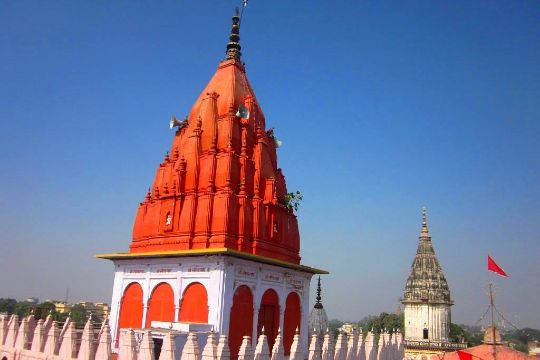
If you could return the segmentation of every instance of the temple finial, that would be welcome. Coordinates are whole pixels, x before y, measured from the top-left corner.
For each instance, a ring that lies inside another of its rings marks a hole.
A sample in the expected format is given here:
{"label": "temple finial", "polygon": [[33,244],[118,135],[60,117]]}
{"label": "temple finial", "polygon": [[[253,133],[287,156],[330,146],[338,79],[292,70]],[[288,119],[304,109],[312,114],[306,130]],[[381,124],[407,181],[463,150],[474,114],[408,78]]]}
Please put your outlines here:
{"label": "temple finial", "polygon": [[321,302],[321,280],[319,275],[318,280],[317,291],[316,302],[314,307],[320,309],[324,308]]}
{"label": "temple finial", "polygon": [[235,14],[232,18],[232,22],[231,33],[229,37],[229,41],[226,48],[226,59],[229,60],[233,59],[239,61],[241,56],[241,49],[239,32],[240,28],[240,17],[239,10],[237,7],[235,10]]}
{"label": "temple finial", "polygon": [[422,225],[420,237],[429,237],[429,232],[427,224],[427,212],[426,207],[423,207],[422,210]]}

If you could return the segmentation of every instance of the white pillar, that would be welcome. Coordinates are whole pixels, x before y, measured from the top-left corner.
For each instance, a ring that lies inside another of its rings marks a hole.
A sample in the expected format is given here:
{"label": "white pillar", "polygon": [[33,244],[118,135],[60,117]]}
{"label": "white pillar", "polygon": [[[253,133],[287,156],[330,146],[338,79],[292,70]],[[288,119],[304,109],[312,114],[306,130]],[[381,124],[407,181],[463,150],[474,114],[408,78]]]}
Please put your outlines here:
{"label": "white pillar", "polygon": [[256,342],[257,336],[257,328],[258,322],[259,304],[254,304],[253,324],[252,334],[251,339],[255,339]]}

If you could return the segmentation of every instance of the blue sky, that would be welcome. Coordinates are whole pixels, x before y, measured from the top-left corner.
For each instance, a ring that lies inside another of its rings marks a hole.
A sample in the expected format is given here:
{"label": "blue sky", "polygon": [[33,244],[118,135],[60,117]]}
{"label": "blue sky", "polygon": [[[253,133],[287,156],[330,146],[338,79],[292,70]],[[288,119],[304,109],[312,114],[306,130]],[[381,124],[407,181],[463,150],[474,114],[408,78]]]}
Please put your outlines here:
{"label": "blue sky", "polygon": [[[395,311],[416,249],[422,206],[426,206],[434,245],[456,301],[452,313],[454,322],[475,323],[487,307],[486,253],[490,253],[510,275],[510,279],[496,279],[497,303],[508,319],[519,326],[540,327],[537,304],[540,293],[540,118],[540,3],[532,1],[421,1],[409,2],[251,1],[247,7],[240,37],[249,77],[269,124],[284,143],[278,154],[290,190],[299,190],[305,195],[299,211],[303,262],[332,272],[323,279],[323,301],[331,318],[357,320],[368,314]],[[168,127],[169,115],[185,116],[223,57],[233,9],[241,1],[203,2],[69,2],[5,1],[0,3],[0,154],[0,297],[63,298],[69,286],[71,300],[110,301],[113,273],[111,263],[93,258],[96,253],[128,250],[135,211],[173,137]]]}

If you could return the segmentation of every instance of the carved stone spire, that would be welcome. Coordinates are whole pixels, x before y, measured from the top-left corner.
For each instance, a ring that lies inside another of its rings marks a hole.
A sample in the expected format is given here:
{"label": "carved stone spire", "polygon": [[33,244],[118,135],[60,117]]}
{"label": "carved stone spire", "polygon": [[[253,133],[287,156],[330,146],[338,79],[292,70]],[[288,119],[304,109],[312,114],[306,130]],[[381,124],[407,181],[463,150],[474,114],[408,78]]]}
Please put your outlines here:
{"label": "carved stone spire", "polygon": [[318,280],[317,291],[316,302],[314,306],[314,307],[318,309],[322,309],[323,307],[322,303],[321,302],[321,280],[319,275]]}
{"label": "carved stone spire", "polygon": [[403,299],[403,303],[410,302],[432,302],[452,304],[449,288],[444,274],[436,256],[428,229],[427,222],[426,209],[422,208],[422,224],[417,252],[412,265],[410,274],[407,280]]}
{"label": "carved stone spire", "polygon": [[321,281],[319,276],[318,280],[316,302],[310,314],[308,323],[309,325],[309,336],[315,334],[319,337],[319,341],[322,343],[324,333],[328,326],[328,317],[324,308],[321,301]]}
{"label": "carved stone spire", "polygon": [[239,61],[241,56],[241,49],[239,32],[240,28],[240,20],[239,11],[236,7],[235,14],[232,18],[232,22],[231,33],[229,37],[229,41],[226,48],[226,59],[229,60],[234,59]]}

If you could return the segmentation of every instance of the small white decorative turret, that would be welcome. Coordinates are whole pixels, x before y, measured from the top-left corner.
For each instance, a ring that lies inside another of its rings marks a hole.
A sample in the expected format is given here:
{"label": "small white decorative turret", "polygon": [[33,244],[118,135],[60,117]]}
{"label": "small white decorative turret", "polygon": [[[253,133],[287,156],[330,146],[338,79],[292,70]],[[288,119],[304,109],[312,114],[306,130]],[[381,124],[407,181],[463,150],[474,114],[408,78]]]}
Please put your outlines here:
{"label": "small white decorative turret", "polygon": [[61,343],[59,353],[59,357],[69,359],[73,358],[77,356],[76,352],[77,350],[77,334],[74,321],[70,321],[65,331],[62,339],[60,339]]}
{"label": "small white decorative turret", "polygon": [[253,360],[254,356],[253,350],[250,342],[251,338],[248,336],[244,336],[243,339],[242,343],[240,347],[238,356],[238,360]]}
{"label": "small white decorative turret", "polygon": [[322,360],[333,360],[334,358],[334,344],[332,336],[330,333],[328,328],[327,328],[322,347],[322,355],[321,353]]}
{"label": "small white decorative turret", "polygon": [[13,315],[12,315],[10,320],[8,324],[7,337],[6,335],[5,345],[11,347],[15,345],[16,338],[17,336],[17,332],[19,324],[19,320],[18,316],[15,314]]}
{"label": "small white decorative turret", "polygon": [[180,360],[199,360],[199,351],[196,334],[192,332],[191,331],[188,335],[186,343],[182,351],[182,355]]}
{"label": "small white decorative turret", "polygon": [[28,327],[28,331],[26,334],[25,349],[30,349],[31,343],[33,339],[35,328],[37,323],[34,316],[33,311],[25,318],[27,319]]}
{"label": "small white decorative turret", "polygon": [[17,332],[17,335],[15,343],[15,348],[22,349],[26,349],[26,345],[28,333],[29,331],[28,322],[27,318],[23,318]]}
{"label": "small white decorative turret", "polygon": [[49,332],[51,325],[52,327],[53,319],[51,314],[49,314],[46,318],[43,324],[43,332],[45,335],[46,336]]}
{"label": "small white decorative turret", "polygon": [[373,331],[368,332],[365,342],[366,360],[376,360],[377,358],[377,345],[374,338],[373,329],[371,330]]}
{"label": "small white decorative turret", "polygon": [[47,334],[47,338],[44,351],[46,355],[51,355],[49,356],[56,355],[57,353],[57,348],[59,341],[59,335],[60,331],[59,329],[56,321],[52,321]]}
{"label": "small white decorative turret", "polygon": [[137,359],[140,360],[155,360],[154,349],[154,345],[152,337],[151,331],[147,329],[143,334]]}
{"label": "small white decorative turret", "polygon": [[110,332],[110,327],[108,323],[107,319],[105,319],[100,330],[98,338],[98,347],[97,347],[95,359],[104,360],[111,360],[111,346],[112,338]]}
{"label": "small white decorative turret", "polygon": [[44,322],[41,318],[37,323],[36,327],[34,331],[34,334],[31,346],[31,351],[36,352],[42,352],[44,347],[44,331],[43,326]]}
{"label": "small white decorative turret", "polygon": [[334,360],[346,360],[347,348],[346,338],[344,338],[344,335],[342,331],[340,331],[337,338],[336,343],[334,358]]}
{"label": "small white decorative turret", "polygon": [[92,322],[92,316],[89,316],[82,333],[81,342],[77,357],[78,360],[94,360],[94,328]]}
{"label": "small white decorative turret", "polygon": [[319,343],[319,334],[314,330],[312,334],[311,339],[309,346],[308,353],[308,360],[322,360],[321,355],[322,357],[322,350],[321,352],[322,344]]}
{"label": "small white decorative turret", "polygon": [[387,360],[385,357],[385,345],[386,347],[385,340],[386,342],[385,335],[385,334],[382,330],[381,333],[379,335],[378,347],[377,352],[377,360]]}
{"label": "small white decorative turret", "polygon": [[160,355],[159,360],[176,360],[175,355],[176,349],[176,345],[173,337],[172,330],[165,335]]}
{"label": "small white decorative turret", "polygon": [[347,354],[346,359],[349,360],[357,360],[357,344],[358,332],[357,330],[353,328],[352,332],[353,333],[349,335],[347,342]]}
{"label": "small white decorative turret", "polygon": [[357,344],[357,359],[360,360],[366,360],[365,357],[365,341],[362,330],[360,327],[358,332],[359,332]]}
{"label": "small white decorative turret", "polygon": [[254,360],[269,360],[270,358],[270,353],[269,349],[268,340],[264,330],[264,325],[261,332],[261,335],[259,336],[255,350]]}
{"label": "small white decorative turret", "polygon": [[229,360],[230,358],[230,350],[228,344],[228,336],[222,334],[220,337],[217,348],[217,360]]}
{"label": "small white decorative turret", "polygon": [[133,329],[130,328],[123,332],[120,338],[120,347],[119,360],[136,360],[137,356],[136,351],[136,341]]}
{"label": "small white decorative turret", "polygon": [[290,355],[289,359],[292,360],[304,360],[303,355],[301,342],[298,328],[297,326],[295,333],[291,347],[290,351]]}
{"label": "small white decorative turret", "polygon": [[0,314],[0,345],[3,345],[6,337],[8,327],[8,323],[7,316],[3,314]]}
{"label": "small white decorative turret", "polygon": [[283,341],[280,329],[278,329],[278,332],[274,342],[274,346],[273,347],[271,356],[271,360],[282,360],[285,358],[284,351]]}
{"label": "small white decorative turret", "polygon": [[217,346],[216,339],[214,331],[211,331],[208,336],[207,338],[207,342],[204,348],[202,353],[201,360],[216,360],[217,358]]}

